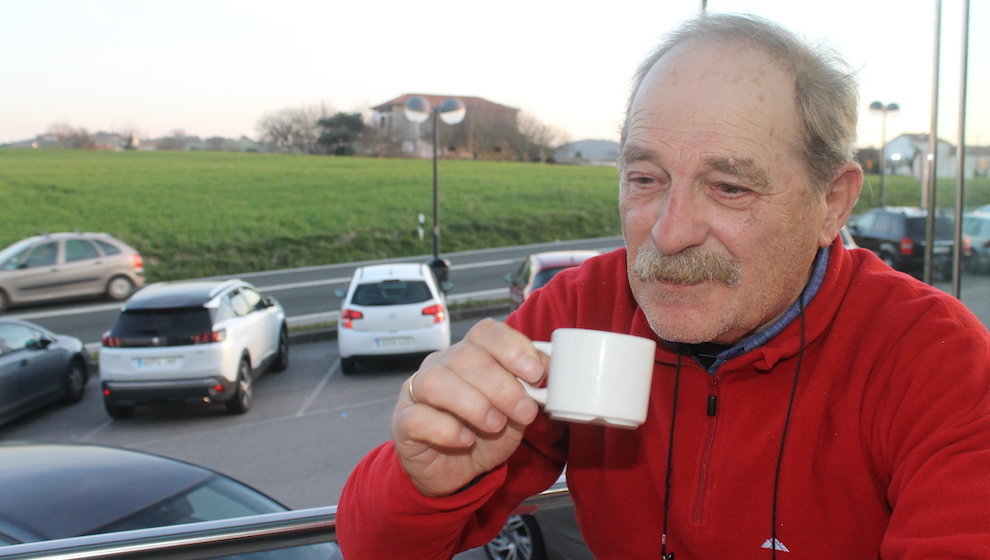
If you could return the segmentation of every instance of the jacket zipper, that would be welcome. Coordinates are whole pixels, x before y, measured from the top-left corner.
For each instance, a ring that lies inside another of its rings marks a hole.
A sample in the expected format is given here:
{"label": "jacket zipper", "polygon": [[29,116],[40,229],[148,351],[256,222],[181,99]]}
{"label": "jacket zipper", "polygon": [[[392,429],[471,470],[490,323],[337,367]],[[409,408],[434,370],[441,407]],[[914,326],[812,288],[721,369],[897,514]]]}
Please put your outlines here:
{"label": "jacket zipper", "polygon": [[707,479],[716,431],[717,423],[718,391],[719,378],[717,374],[712,374],[709,391],[706,401],[706,414],[710,418],[708,435],[702,457],[700,468],[700,475],[693,520],[694,524],[701,524],[704,512],[704,498],[707,485]]}

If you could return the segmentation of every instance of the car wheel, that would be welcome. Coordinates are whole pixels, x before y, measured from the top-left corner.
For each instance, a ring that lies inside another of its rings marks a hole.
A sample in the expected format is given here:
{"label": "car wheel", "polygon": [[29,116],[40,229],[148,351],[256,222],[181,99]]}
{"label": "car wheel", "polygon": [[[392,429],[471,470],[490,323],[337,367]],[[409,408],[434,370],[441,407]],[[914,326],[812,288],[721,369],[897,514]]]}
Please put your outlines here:
{"label": "car wheel", "polygon": [[109,280],[106,286],[106,294],[110,299],[118,301],[126,299],[134,291],[134,284],[127,276],[115,276]]}
{"label": "car wheel", "polygon": [[287,329],[283,326],[280,331],[277,354],[270,368],[271,371],[278,372],[286,370],[289,365],[289,338],[287,333]]}
{"label": "car wheel", "polygon": [[250,365],[246,357],[242,359],[239,368],[235,395],[225,403],[228,413],[233,414],[242,414],[247,412],[250,408],[252,401],[252,383]]}
{"label": "car wheel", "polygon": [[77,357],[70,362],[67,369],[64,381],[65,394],[63,399],[66,404],[72,404],[80,401],[83,397],[87,379],[87,375],[85,366],[81,359]]}
{"label": "car wheel", "polygon": [[135,410],[135,406],[123,406],[115,404],[114,402],[108,399],[104,399],[104,404],[106,411],[111,418],[118,419],[122,419],[127,418],[133,415]]}
{"label": "car wheel", "polygon": [[497,536],[483,547],[489,559],[496,560],[546,560],[546,555],[540,531],[538,525],[533,517],[529,515],[512,515],[507,521]]}
{"label": "car wheel", "polygon": [[343,357],[340,359],[341,365],[341,370],[344,375],[349,375],[355,373],[357,369],[357,364],[356,359],[352,357],[344,358]]}

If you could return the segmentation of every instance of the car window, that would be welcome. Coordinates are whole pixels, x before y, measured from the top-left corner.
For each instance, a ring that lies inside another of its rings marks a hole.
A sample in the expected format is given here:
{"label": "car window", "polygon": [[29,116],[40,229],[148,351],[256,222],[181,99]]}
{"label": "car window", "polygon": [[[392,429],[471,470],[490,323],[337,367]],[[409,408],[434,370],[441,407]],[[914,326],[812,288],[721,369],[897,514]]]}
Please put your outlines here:
{"label": "car window", "polygon": [[40,333],[34,330],[24,326],[15,324],[2,324],[0,327],[0,353],[4,354],[25,349],[40,338]]}
{"label": "car window", "polygon": [[57,242],[48,242],[36,246],[27,256],[25,262],[28,267],[50,266],[56,264],[57,252]]}
{"label": "car window", "polygon": [[121,339],[121,346],[143,346],[149,338],[161,338],[161,344],[168,345],[188,344],[195,335],[212,331],[212,318],[208,309],[198,308],[149,309],[128,310],[121,312],[109,336]]}
{"label": "car window", "polygon": [[256,514],[284,511],[283,507],[259,494],[227,479],[216,477],[181,494],[175,495],[127,517],[93,531],[93,533],[111,532],[195,522],[241,517]]}
{"label": "car window", "polygon": [[244,296],[238,291],[230,293],[225,299],[229,300],[230,307],[236,316],[244,316],[250,312],[250,308]]}
{"label": "car window", "polygon": [[103,254],[108,256],[113,255],[120,254],[121,250],[114,245],[103,241],[97,240],[93,240],[99,247],[102,250]]}
{"label": "car window", "polygon": [[71,239],[65,241],[65,262],[72,262],[82,260],[99,258],[100,255],[94,245],[88,241],[84,240]]}
{"label": "car window", "polygon": [[[947,216],[935,216],[935,222],[934,235],[935,239],[946,240],[954,239],[954,223],[953,219]],[[907,235],[912,238],[917,239],[923,239],[927,236],[926,229],[926,225],[927,221],[925,217],[912,217],[906,219],[907,225]]]}
{"label": "car window", "polygon": [[362,284],[357,287],[351,300],[353,304],[364,306],[401,305],[423,302],[431,299],[432,295],[426,283],[422,281],[409,281],[389,280],[384,282]]}
{"label": "car window", "polygon": [[262,298],[261,294],[254,290],[246,287],[241,287],[240,292],[249,310],[252,311],[262,308]]}
{"label": "car window", "polygon": [[541,270],[536,275],[533,282],[533,289],[541,287],[548,283],[551,278],[566,267],[554,267]]}

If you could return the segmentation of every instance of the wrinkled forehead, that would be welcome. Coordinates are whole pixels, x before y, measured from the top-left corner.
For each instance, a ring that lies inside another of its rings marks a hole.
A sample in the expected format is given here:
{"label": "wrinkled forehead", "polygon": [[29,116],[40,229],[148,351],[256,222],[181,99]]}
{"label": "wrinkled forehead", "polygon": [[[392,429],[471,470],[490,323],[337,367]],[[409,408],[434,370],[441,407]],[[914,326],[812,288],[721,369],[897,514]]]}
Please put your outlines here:
{"label": "wrinkled forehead", "polygon": [[676,46],[655,62],[639,85],[629,108],[626,127],[635,126],[638,120],[669,116],[674,114],[698,120],[700,124],[715,117],[754,127],[754,132],[770,136],[788,133],[795,134],[788,139],[796,141],[799,128],[793,76],[764,51],[738,42],[724,40],[704,42],[693,40]]}

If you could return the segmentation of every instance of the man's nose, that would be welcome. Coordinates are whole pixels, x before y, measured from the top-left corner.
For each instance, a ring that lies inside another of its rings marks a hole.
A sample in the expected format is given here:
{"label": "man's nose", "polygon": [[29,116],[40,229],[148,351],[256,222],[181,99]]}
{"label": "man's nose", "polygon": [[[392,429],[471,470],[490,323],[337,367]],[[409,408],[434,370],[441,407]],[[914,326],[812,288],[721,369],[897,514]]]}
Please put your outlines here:
{"label": "man's nose", "polygon": [[674,254],[703,243],[709,231],[708,210],[703,194],[689,184],[674,184],[660,202],[660,206],[651,233],[658,250],[665,254]]}

